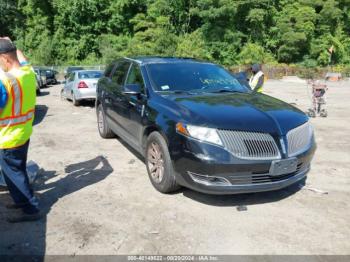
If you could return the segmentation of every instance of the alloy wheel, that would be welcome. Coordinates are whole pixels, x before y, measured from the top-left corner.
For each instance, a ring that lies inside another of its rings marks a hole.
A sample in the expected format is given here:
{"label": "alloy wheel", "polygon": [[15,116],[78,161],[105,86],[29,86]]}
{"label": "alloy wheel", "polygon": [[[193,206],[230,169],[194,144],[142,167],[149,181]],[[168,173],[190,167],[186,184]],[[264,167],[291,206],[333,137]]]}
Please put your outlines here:
{"label": "alloy wheel", "polygon": [[98,126],[100,133],[103,133],[104,129],[104,118],[103,111],[100,109],[98,112]]}
{"label": "alloy wheel", "polygon": [[149,147],[147,152],[148,156],[147,160],[148,162],[148,167],[153,181],[159,184],[160,183],[162,182],[164,175],[164,161],[163,154],[160,147],[156,142],[152,142]]}

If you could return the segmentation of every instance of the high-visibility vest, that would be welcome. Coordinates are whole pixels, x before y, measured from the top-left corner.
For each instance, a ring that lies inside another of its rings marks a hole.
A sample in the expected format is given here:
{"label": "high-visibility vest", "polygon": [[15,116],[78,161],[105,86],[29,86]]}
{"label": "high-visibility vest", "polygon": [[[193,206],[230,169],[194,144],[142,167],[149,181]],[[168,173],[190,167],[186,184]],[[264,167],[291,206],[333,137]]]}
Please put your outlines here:
{"label": "high-visibility vest", "polygon": [[36,99],[36,79],[35,74],[31,66],[25,66],[11,71],[7,73],[0,73],[0,79],[5,87],[8,95],[7,103],[0,113],[0,149],[6,149],[18,147],[25,144],[29,139],[32,133],[32,125],[34,118],[34,114]]}
{"label": "high-visibility vest", "polygon": [[[260,77],[264,75],[262,71],[260,71],[254,75],[250,78],[249,84],[252,89],[254,90],[256,87],[258,83]],[[262,93],[263,89],[263,86],[261,87],[257,90],[257,92]]]}

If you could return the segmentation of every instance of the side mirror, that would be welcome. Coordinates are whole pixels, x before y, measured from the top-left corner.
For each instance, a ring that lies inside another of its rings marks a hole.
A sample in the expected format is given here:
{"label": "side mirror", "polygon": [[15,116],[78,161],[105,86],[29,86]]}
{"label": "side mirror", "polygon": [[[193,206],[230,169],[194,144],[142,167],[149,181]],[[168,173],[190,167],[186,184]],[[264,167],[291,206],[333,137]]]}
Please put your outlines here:
{"label": "side mirror", "polygon": [[124,92],[123,92],[124,94],[133,95],[137,95],[141,94],[141,85],[137,84],[126,84],[124,87]]}

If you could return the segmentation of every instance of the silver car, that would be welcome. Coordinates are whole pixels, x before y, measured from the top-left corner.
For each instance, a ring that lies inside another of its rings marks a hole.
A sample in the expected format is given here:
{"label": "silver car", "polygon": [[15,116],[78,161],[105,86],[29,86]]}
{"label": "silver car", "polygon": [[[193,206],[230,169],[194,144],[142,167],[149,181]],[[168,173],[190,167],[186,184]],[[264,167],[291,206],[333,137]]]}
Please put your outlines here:
{"label": "silver car", "polygon": [[61,98],[66,99],[72,100],[74,105],[78,106],[82,100],[96,100],[96,88],[98,79],[102,77],[103,72],[98,70],[78,70],[80,71],[75,71],[68,74],[66,80],[65,84],[61,91]]}

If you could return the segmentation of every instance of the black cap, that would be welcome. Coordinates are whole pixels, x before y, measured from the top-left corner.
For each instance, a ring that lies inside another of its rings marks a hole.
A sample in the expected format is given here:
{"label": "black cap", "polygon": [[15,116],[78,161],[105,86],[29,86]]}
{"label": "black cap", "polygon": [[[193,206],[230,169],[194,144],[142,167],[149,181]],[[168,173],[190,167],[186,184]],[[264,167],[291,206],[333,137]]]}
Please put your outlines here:
{"label": "black cap", "polygon": [[0,54],[3,54],[15,51],[17,50],[15,45],[10,41],[6,39],[0,39]]}

